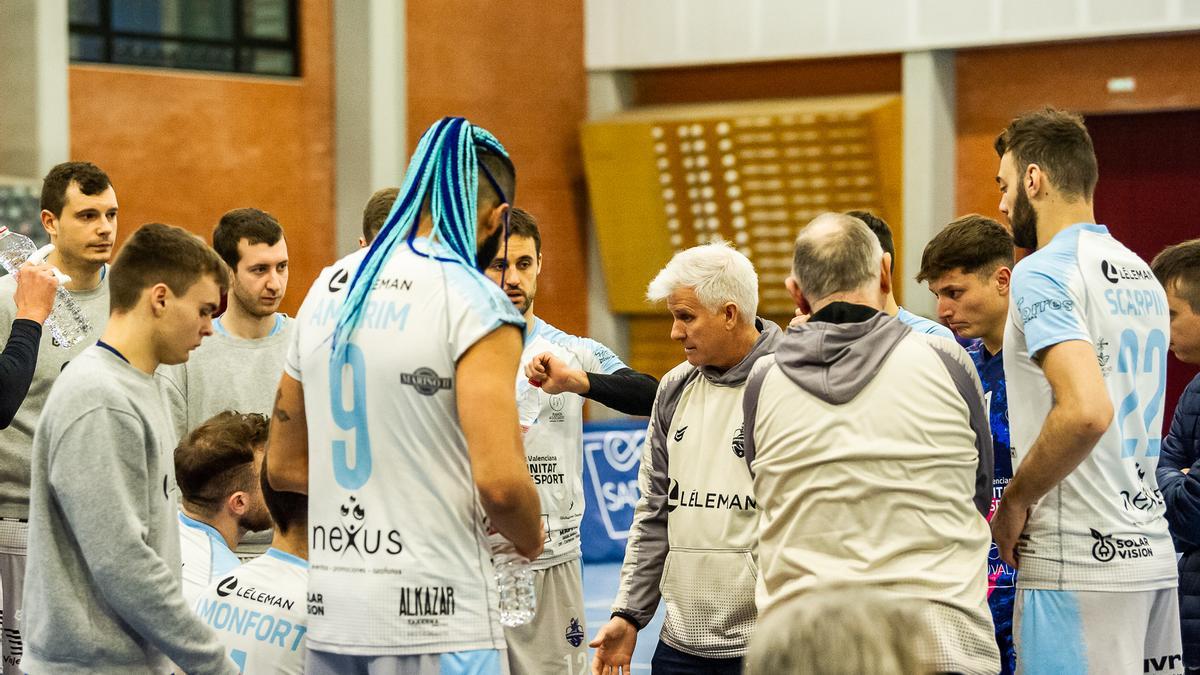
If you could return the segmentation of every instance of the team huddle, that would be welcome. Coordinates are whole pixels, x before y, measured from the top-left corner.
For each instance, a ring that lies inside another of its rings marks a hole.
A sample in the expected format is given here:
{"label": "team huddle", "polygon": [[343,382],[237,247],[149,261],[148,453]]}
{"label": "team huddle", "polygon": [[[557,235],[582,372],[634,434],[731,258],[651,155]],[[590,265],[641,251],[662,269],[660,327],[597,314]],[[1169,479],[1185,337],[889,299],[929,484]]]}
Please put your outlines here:
{"label": "team huddle", "polygon": [[[592,339],[565,334],[534,314],[543,238],[534,215],[516,207],[516,171],[499,139],[462,118],[444,118],[423,134],[401,187],[379,190],[366,205],[359,249],[320,272],[294,319],[278,311],[289,287],[285,230],[269,213],[246,207],[223,215],[208,244],[182,229],[157,223],[140,226],[113,257],[118,208],[115,189],[102,169],[84,161],[60,164],[43,181],[42,222],[55,247],[48,259],[0,280],[0,424],[0,569],[4,673],[628,674],[640,632],[666,604],[652,666],[654,673],[1178,673],[1200,667],[1200,555],[1200,474],[1200,376],[1184,392],[1169,435],[1161,435],[1168,349],[1186,363],[1200,363],[1200,239],[1169,246],[1148,265],[1096,223],[1091,204],[1099,169],[1081,118],[1048,108],[1014,120],[996,139],[1002,223],[974,214],[950,222],[925,247],[918,277],[937,298],[939,324],[904,310],[893,295],[895,246],[888,223],[866,211],[822,214],[798,231],[787,288],[798,310],[787,328],[757,315],[759,279],[750,260],[726,243],[679,251],[649,284],[647,299],[665,304],[685,359],[658,382]],[[583,409],[586,400],[650,420],[640,468],[638,501],[609,622],[586,627],[580,545]],[[529,560],[536,606],[523,624],[501,619],[507,584],[496,565],[505,555]],[[43,327],[64,289],[93,327],[86,340],[65,348]]]}

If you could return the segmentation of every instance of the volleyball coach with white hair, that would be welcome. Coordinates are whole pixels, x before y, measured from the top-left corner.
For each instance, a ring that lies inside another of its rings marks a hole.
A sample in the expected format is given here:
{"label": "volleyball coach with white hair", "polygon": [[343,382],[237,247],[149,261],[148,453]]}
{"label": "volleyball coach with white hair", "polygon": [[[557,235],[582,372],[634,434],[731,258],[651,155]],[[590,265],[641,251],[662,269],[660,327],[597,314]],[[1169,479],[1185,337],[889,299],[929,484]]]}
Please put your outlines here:
{"label": "volleyball coach with white hair", "polygon": [[666,602],[665,622],[652,665],[655,675],[678,673],[741,673],[741,663],[755,624],[754,587],[757,571],[752,553],[758,519],[749,471],[743,458],[741,397],[751,366],[761,356],[772,353],[783,332],[773,323],[757,317],[758,279],[750,260],[726,244],[709,244],[678,252],[649,285],[647,296],[653,302],[665,301],[673,319],[671,337],[683,344],[686,360],[663,377],[655,398],[638,480],[641,492],[627,546],[612,617],[591,643],[597,650],[592,673],[627,673],[639,631],[652,619],[661,596]]}

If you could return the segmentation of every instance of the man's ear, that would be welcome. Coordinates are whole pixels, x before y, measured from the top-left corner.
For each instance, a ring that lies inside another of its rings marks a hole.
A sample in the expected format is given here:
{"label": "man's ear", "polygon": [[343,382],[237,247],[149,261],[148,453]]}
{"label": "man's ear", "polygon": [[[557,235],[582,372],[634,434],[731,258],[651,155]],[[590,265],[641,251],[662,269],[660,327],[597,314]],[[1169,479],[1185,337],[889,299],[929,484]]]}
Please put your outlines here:
{"label": "man's ear", "polygon": [[44,229],[52,239],[58,235],[57,229],[58,219],[53,213],[48,210],[43,209],[40,213],[40,220]]}
{"label": "man's ear", "polygon": [[161,282],[152,286],[146,293],[148,294],[152,311],[155,317],[160,316],[166,311],[168,299],[173,296],[168,286]]}
{"label": "man's ear", "polygon": [[726,302],[723,308],[723,316],[726,328],[729,329],[733,329],[738,324],[739,320],[740,311],[736,304],[732,302]]}
{"label": "man's ear", "polygon": [[1006,266],[1000,266],[993,275],[993,280],[996,285],[998,293],[1003,296],[1008,296],[1011,288],[1011,269]]}
{"label": "man's ear", "polygon": [[890,267],[890,256],[885,252],[881,259],[880,282],[880,292],[886,297],[892,290],[892,273]]}
{"label": "man's ear", "polygon": [[502,203],[491,210],[488,219],[488,224],[487,235],[489,236],[496,231],[497,228],[502,228],[504,224],[505,218],[511,208],[508,203]]}
{"label": "man's ear", "polygon": [[785,281],[785,285],[790,295],[793,299],[797,307],[804,314],[812,314],[811,306],[807,300],[798,284],[797,280],[793,276],[789,275]]}
{"label": "man's ear", "polygon": [[227,510],[234,516],[239,516],[243,515],[248,511],[249,505],[249,497],[247,493],[243,491],[236,491],[227,498],[226,503]]}
{"label": "man's ear", "polygon": [[1037,163],[1030,163],[1026,169],[1024,176],[1022,177],[1023,185],[1026,191],[1026,196],[1031,200],[1040,195],[1045,194],[1047,187],[1047,176]]}

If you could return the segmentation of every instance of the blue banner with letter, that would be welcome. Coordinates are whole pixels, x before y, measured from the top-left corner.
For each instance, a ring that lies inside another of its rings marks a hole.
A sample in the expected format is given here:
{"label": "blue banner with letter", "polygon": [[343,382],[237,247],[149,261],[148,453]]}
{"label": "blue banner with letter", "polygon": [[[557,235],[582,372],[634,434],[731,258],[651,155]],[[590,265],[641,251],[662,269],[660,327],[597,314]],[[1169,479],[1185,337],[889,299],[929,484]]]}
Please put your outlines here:
{"label": "blue banner with letter", "polygon": [[637,481],[643,444],[646,436],[646,420],[626,420],[585,423],[583,436],[585,511],[580,530],[583,560],[587,563],[619,562],[623,560],[626,543],[639,493]]}

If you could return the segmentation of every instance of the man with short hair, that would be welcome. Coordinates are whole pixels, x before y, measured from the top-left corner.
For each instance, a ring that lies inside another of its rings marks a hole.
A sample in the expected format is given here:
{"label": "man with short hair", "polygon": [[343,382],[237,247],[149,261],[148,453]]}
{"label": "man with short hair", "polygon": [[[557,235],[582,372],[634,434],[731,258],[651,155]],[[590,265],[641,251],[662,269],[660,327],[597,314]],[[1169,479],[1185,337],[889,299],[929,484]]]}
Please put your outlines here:
{"label": "man with short hair", "polygon": [[[991,507],[994,511],[1012,474],[1007,398],[1004,375],[1002,350],[1013,261],[1013,243],[1011,234],[1001,223],[973,213],[951,222],[926,245],[916,280],[926,282],[937,299],[938,315],[961,337],[971,340],[966,349],[982,382],[994,453]],[[1016,569],[1000,559],[994,543],[989,551],[988,574],[988,598],[1001,656],[1001,675],[1013,675],[1016,666],[1012,629],[1012,615],[1015,596]]]}
{"label": "man with short hair", "polygon": [[110,274],[111,315],[100,341],[86,349],[62,372],[48,398],[33,440],[29,530],[29,572],[24,585],[26,645],[21,668],[34,673],[166,673],[173,662],[188,673],[236,674],[213,635],[184,603],[180,583],[177,487],[173,467],[174,431],[152,373],[161,364],[182,363],[207,334],[228,278],[225,266],[211,249],[184,229],[150,223],[137,230],[123,246]]}
{"label": "man with short hair", "polygon": [[586,624],[580,560],[580,524],[584,510],[583,467],[583,404],[586,397],[628,414],[649,415],[658,381],[627,366],[609,349],[594,340],[566,334],[533,314],[542,262],[540,228],[531,213],[513,207],[509,222],[509,233],[505,249],[492,260],[485,274],[503,289],[526,323],[521,369],[516,375],[518,409],[525,432],[523,440],[529,470],[538,488],[548,537],[542,556],[533,562],[538,601],[535,615],[526,625],[505,629],[511,675],[537,675],[561,670],[565,662],[573,673],[587,668]]}
{"label": "man with short hair", "polygon": [[1092,200],[1099,173],[1091,139],[1080,116],[1049,108],[1017,117],[996,139],[1001,212],[1010,220],[1016,246],[1036,250],[1017,264],[1012,275],[1010,308],[1003,349],[1015,472],[990,523],[1001,558],[1019,569],[1014,631],[1018,660],[1027,675],[1095,670],[1118,673],[1182,671],[1175,557],[1157,481],[1169,325],[1167,297],[1147,264],[1095,222]]}
{"label": "man with short hair", "polygon": [[213,247],[233,272],[226,311],[213,322],[214,334],[198,347],[186,363],[160,369],[158,375],[170,403],[176,429],[179,439],[223,410],[269,414],[294,324],[293,320],[277,310],[286,294],[289,276],[287,243],[281,226],[271,214],[254,208],[238,208],[224,214],[213,232]]}
{"label": "man with short hair", "polygon": [[[64,286],[91,325],[91,331],[70,349],[59,345],[49,329],[41,331],[36,364],[28,390],[9,427],[0,432],[0,594],[3,604],[0,624],[3,628],[3,657],[6,673],[21,673],[17,663],[21,657],[22,590],[26,571],[26,546],[29,511],[30,455],[34,432],[53,383],[68,362],[85,350],[103,331],[109,315],[109,290],[106,274],[116,235],[118,206],[115,191],[106,173],[90,162],[68,162],[54,166],[44,178],[41,196],[41,223],[55,248],[46,261],[71,278]],[[10,275],[0,278],[0,341],[7,341],[18,314],[16,303],[16,279]]]}
{"label": "man with short hair", "polygon": [[992,675],[999,669],[998,652],[986,600],[987,505],[990,497],[992,448],[979,380],[964,351],[954,342],[913,330],[884,312],[891,282],[890,268],[878,240],[861,220],[844,214],[829,213],[815,218],[797,237],[788,291],[809,321],[788,331],[773,355],[759,359],[751,371],[744,398],[745,461],[753,475],[753,494],[762,508],[757,531],[758,575],[756,604],[763,621],[806,592],[836,584],[869,586],[896,596],[921,601],[933,641],[933,651],[924,655],[932,671]]}
{"label": "man with short hair", "polygon": [[[275,403],[267,460],[273,488],[309,494],[310,563],[307,673],[387,672],[497,675],[507,670],[489,531],[494,530],[521,556],[536,560],[545,541],[537,492],[524,461],[513,386],[524,321],[501,291],[481,273],[499,251],[515,186],[515,171],[502,145],[488,132],[462,118],[446,117],[425,131],[409,166],[400,213],[385,226],[372,246],[358,250],[321,272],[302,305]],[[465,190],[433,189],[452,185],[471,187]]]}
{"label": "man with short hair", "polygon": [[[1175,539],[1176,549],[1182,556],[1177,567],[1180,577],[1179,592],[1184,664],[1189,674],[1200,673],[1200,473],[1197,465],[1200,461],[1200,374],[1187,385],[1176,406],[1169,431],[1162,442],[1160,458],[1156,473],[1166,508],[1166,516]],[[1192,239],[1166,248],[1153,259],[1150,267],[1166,292],[1170,321],[1170,349],[1181,362],[1200,366],[1200,239]]]}
{"label": "man with short hair", "polygon": [[[894,291],[889,290],[884,311],[919,332],[954,339],[954,334],[945,326],[939,323],[915,314],[898,305],[895,299]],[[890,226],[881,218],[867,211],[855,210],[846,212],[846,215],[857,218],[866,224],[879,240],[883,251],[888,261],[890,274],[894,275],[895,261],[895,243]]]}
{"label": "man with short hair", "polygon": [[359,247],[362,248],[370,245],[383,227],[395,201],[401,190],[397,187],[388,187],[379,190],[372,194],[364,208],[362,223],[362,234],[359,238]]}
{"label": "man with short hair", "polygon": [[[195,611],[214,631],[243,675],[303,675],[308,616],[307,611],[307,498],[303,494],[275,491],[270,485],[265,471],[257,481],[276,532],[275,540],[265,554],[239,567],[208,586],[194,604]],[[257,622],[232,620],[236,615],[257,616]],[[254,589],[253,593],[238,592],[239,589]]]}
{"label": "man with short hair", "polygon": [[233,551],[247,532],[270,530],[271,520],[259,488],[262,457],[267,440],[268,420],[263,414],[226,411],[216,415],[190,432],[175,450],[174,461],[176,477],[181,492],[180,537],[183,594],[189,605],[214,580],[225,575],[241,563]]}
{"label": "man with short hair", "polygon": [[758,279],[751,261],[728,244],[714,243],[679,251],[648,285],[647,298],[655,303],[665,300],[672,318],[671,337],[684,347],[685,360],[663,377],[655,398],[639,472],[640,491],[611,617],[589,645],[597,648],[592,672],[628,671],[639,632],[651,621],[661,598],[666,604],[665,620],[651,667],[657,675],[703,673],[740,674],[747,645],[755,627],[754,580],[757,573],[753,553],[759,509],[744,462],[741,398],[752,364],[758,357],[773,352],[783,332],[773,323],[758,316]]}

